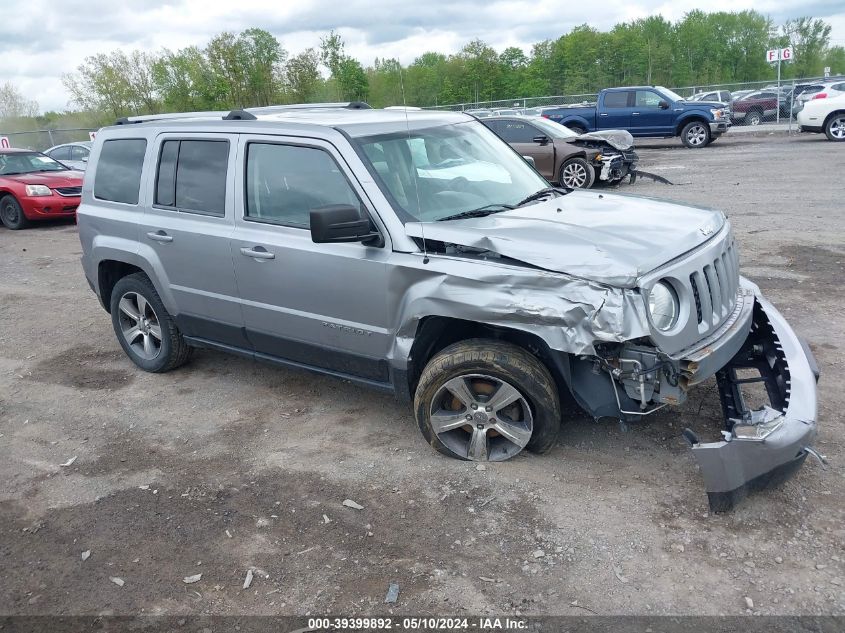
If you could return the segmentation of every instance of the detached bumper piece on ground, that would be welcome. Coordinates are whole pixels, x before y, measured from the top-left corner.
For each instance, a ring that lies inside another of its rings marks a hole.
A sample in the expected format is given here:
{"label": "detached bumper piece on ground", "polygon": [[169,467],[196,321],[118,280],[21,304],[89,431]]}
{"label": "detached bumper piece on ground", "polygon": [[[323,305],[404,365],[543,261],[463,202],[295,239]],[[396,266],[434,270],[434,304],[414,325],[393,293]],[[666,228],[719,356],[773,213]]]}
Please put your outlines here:
{"label": "detached bumper piece on ground", "polygon": [[[755,298],[751,330],[741,349],[716,375],[726,424],[723,441],[703,443],[688,429],[685,434],[698,461],[708,494],[711,509],[715,512],[723,512],[731,509],[750,492],[779,484],[790,477],[798,470],[809,453],[815,454],[811,447],[816,435],[817,400],[816,391],[819,370],[811,351],[797,336],[785,320],[767,300],[757,294]],[[756,383],[763,385],[771,404],[755,411],[748,410],[743,394],[743,386]],[[759,377],[741,378],[740,374],[759,372]]]}

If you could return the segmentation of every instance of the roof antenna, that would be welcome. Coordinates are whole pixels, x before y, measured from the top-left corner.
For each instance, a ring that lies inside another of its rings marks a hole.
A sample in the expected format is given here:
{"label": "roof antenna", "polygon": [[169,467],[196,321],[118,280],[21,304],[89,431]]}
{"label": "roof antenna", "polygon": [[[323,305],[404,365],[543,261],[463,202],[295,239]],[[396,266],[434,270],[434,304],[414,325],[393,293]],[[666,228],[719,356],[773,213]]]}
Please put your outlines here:
{"label": "roof antenna", "polygon": [[[417,169],[414,163],[414,156],[410,146],[411,136],[405,95],[402,68],[401,63],[397,60],[403,104],[403,111],[405,119],[408,142],[408,149],[410,160],[417,203],[417,212],[421,215],[421,206],[419,193]],[[424,234],[424,221],[420,216],[419,220],[424,257],[423,264],[428,264],[430,260],[427,253],[427,249],[426,240]]]}

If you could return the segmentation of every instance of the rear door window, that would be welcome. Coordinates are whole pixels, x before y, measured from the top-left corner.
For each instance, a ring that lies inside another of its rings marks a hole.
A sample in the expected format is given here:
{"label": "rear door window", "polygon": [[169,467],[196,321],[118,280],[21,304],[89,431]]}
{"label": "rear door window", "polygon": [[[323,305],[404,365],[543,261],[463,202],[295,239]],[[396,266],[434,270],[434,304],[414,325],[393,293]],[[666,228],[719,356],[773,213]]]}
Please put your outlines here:
{"label": "rear door window", "polygon": [[94,191],[94,197],[102,200],[134,205],[138,205],[142,169],[147,143],[145,139],[116,139],[104,141],[96,168]]}
{"label": "rear door window", "polygon": [[60,147],[49,152],[48,155],[55,160],[60,161],[67,160],[71,160],[71,146],[63,146],[65,147]]}
{"label": "rear door window", "polygon": [[543,134],[536,128],[529,124],[519,121],[506,120],[508,121],[500,121],[498,133],[505,142],[512,143],[533,143],[533,137]]}
{"label": "rear door window", "polygon": [[71,160],[80,161],[89,158],[89,151],[87,148],[80,146],[71,146]]}
{"label": "rear door window", "polygon": [[628,100],[629,92],[625,91],[620,91],[616,92],[609,92],[604,94],[604,108],[624,108],[628,107]]}
{"label": "rear door window", "polygon": [[218,216],[225,216],[225,200],[229,150],[229,142],[225,140],[198,140],[171,139],[163,141],[160,151],[154,202],[158,205],[173,208],[182,211]]}

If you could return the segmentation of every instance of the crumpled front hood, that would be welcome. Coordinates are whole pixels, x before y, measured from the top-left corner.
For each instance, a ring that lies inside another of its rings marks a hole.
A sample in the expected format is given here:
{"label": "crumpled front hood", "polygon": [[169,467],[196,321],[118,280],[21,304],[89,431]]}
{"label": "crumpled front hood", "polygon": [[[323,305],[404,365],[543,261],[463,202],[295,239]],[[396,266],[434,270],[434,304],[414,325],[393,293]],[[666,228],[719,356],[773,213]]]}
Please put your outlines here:
{"label": "crumpled front hood", "polygon": [[615,149],[623,151],[631,149],[635,143],[633,137],[628,131],[622,130],[604,130],[585,133],[567,141],[575,144],[579,141],[596,141],[605,142]]}
{"label": "crumpled front hood", "polygon": [[725,216],[721,211],[677,204],[646,197],[581,191],[575,191],[564,196],[532,205],[479,218],[443,222],[409,223],[405,225],[408,236],[438,241],[486,250],[544,269],[619,287],[635,287],[640,276],[692,250],[715,235],[725,223]]}

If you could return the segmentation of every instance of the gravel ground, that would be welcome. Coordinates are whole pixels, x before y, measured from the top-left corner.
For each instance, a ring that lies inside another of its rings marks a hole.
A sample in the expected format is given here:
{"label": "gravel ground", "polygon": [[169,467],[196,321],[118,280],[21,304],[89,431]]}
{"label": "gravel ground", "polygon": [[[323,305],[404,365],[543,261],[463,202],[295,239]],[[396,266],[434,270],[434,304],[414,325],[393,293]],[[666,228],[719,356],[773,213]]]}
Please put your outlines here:
{"label": "gravel ground", "polygon": [[[686,425],[712,437],[721,423],[714,383],[703,385],[685,405],[625,429],[576,417],[568,421],[557,448],[545,456],[527,455],[481,468],[436,455],[421,438],[407,406],[341,381],[267,366],[217,353],[199,351],[189,365],[165,376],[142,373],[125,358],[79,267],[80,248],[74,225],[53,225],[15,233],[0,228],[0,559],[0,614],[309,614],[370,615],[375,613],[482,614],[845,614],[843,430],[843,293],[845,225],[841,178],[845,165],[845,147],[811,136],[726,136],[705,150],[684,150],[678,141],[642,142],[642,168],[677,182],[673,187],[642,180],[618,190],[727,209],[742,248],[742,267],[811,343],[821,365],[819,450],[831,459],[826,472],[810,459],[797,476],[778,489],[755,495],[730,514],[712,515],[693,459],[679,433]],[[383,604],[390,582],[401,586],[397,603]],[[248,569],[255,570],[250,589],[242,589]],[[196,584],[182,579],[202,573]],[[364,508],[344,507],[345,498]]]}

